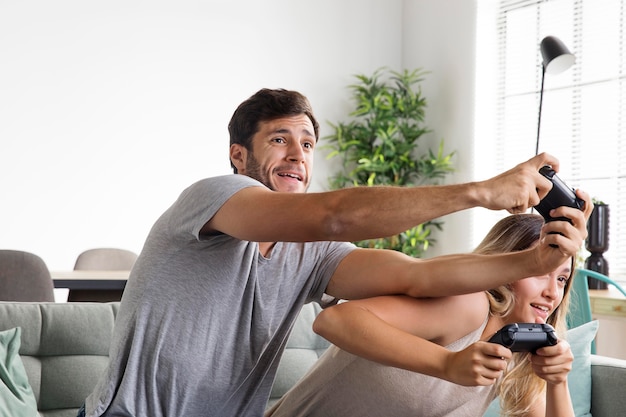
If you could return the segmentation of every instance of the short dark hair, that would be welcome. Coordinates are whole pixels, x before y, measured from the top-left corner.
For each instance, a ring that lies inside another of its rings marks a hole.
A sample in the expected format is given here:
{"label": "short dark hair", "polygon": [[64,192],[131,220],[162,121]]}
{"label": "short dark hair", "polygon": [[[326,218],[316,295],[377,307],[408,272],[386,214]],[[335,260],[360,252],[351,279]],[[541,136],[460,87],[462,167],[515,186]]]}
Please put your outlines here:
{"label": "short dark hair", "polygon": [[[319,125],[313,114],[312,108],[308,99],[299,92],[282,89],[269,89],[265,88],[260,90],[239,105],[233,114],[228,126],[230,138],[230,144],[240,144],[250,151],[252,138],[259,129],[259,123],[280,118],[305,114],[312,122],[316,139],[319,140]],[[231,161],[231,166],[236,174],[237,170]]]}

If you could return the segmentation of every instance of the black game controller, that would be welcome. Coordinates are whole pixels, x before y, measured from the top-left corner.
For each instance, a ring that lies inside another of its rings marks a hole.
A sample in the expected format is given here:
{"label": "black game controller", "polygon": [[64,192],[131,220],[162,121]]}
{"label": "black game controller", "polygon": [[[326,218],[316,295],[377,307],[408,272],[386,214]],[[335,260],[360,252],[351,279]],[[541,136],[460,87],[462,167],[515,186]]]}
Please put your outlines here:
{"label": "black game controller", "polygon": [[552,181],[553,185],[552,189],[549,192],[540,202],[535,208],[544,218],[546,223],[552,221],[559,220],[572,222],[571,220],[565,217],[552,218],[549,214],[551,210],[561,206],[567,206],[583,210],[585,205],[585,201],[577,197],[573,189],[570,188],[556,175],[554,170],[549,166],[544,166],[539,171],[544,177]]}
{"label": "black game controller", "polygon": [[552,346],[556,344],[558,340],[554,328],[548,324],[524,323],[515,323],[506,325],[492,336],[488,342],[500,344],[508,348],[513,352],[530,352],[534,353],[537,349],[547,346]]}

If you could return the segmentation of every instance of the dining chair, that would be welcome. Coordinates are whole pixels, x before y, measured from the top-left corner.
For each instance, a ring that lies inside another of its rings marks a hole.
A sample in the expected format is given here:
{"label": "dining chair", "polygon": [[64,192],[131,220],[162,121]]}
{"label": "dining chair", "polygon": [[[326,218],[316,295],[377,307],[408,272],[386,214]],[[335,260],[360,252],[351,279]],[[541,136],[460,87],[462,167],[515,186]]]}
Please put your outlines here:
{"label": "dining chair", "polygon": [[[138,256],[137,254],[129,250],[117,248],[95,248],[84,251],[78,255],[75,263],[74,270],[85,270],[112,271],[131,270]],[[68,301],[73,302],[83,301],[102,302],[120,301],[123,293],[123,290],[90,290],[84,289],[78,290],[74,289],[69,291],[68,297]]]}
{"label": "dining chair", "polygon": [[116,248],[93,248],[85,251],[79,254],[75,263],[74,270],[130,270],[133,266],[137,258],[137,254],[129,250]]}
{"label": "dining chair", "polygon": [[[614,287],[626,297],[626,290],[619,284],[606,275],[588,269],[578,268],[574,279],[570,297],[571,298],[569,311],[567,317],[568,328],[574,328],[593,320],[588,285],[588,278],[593,278],[611,285]],[[592,353],[596,353],[595,339],[592,343]]]}
{"label": "dining chair", "polygon": [[29,252],[17,250],[0,250],[0,301],[37,302],[55,302],[54,285],[48,267],[41,257]]}

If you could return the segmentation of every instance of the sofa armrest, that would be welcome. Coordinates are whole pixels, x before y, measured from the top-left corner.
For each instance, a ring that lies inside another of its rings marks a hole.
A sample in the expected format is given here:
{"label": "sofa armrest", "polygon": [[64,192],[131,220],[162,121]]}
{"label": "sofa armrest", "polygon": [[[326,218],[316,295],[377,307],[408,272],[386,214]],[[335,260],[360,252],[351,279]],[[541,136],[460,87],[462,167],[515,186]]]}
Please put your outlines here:
{"label": "sofa armrest", "polygon": [[591,362],[592,387],[591,410],[593,417],[605,417],[626,416],[626,396],[623,394],[626,387],[626,360],[617,359],[598,355],[591,355]]}

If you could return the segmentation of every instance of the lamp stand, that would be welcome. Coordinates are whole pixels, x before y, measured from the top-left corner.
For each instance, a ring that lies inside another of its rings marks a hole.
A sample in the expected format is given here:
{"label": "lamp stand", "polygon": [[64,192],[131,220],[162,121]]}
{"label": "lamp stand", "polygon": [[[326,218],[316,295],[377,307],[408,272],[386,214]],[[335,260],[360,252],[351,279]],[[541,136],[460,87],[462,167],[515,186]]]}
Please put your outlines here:
{"label": "lamp stand", "polygon": [[542,74],[540,94],[539,109],[538,115],[537,130],[536,147],[535,151],[535,155],[538,155],[539,151],[539,144],[540,132],[541,122],[542,106],[544,90],[544,86],[545,74],[546,70],[544,65],[542,65]]}

